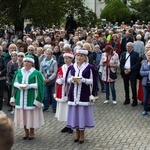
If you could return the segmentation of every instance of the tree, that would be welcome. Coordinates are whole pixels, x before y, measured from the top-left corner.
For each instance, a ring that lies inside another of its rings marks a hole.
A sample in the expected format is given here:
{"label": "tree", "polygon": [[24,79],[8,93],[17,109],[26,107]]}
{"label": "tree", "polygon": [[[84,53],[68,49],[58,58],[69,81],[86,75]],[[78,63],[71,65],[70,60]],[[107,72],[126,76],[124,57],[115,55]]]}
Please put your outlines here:
{"label": "tree", "polygon": [[106,5],[106,6],[102,11],[100,17],[100,18],[104,18],[109,21],[113,22],[117,22],[121,23],[122,21],[129,22],[130,20],[131,14],[129,8],[120,0],[115,0],[113,1]]}
{"label": "tree", "polygon": [[[71,14],[75,15],[82,25],[87,25],[90,21],[93,22],[96,20],[96,15],[90,10],[84,6],[84,0],[79,0],[73,1],[67,0],[12,0],[6,0],[4,1],[0,0],[1,3],[0,8],[0,18],[1,24],[14,24],[15,26],[15,30],[18,31],[23,31],[23,27],[24,19],[30,19],[35,26],[43,26],[50,27],[53,25],[51,24],[60,25],[66,18],[64,17],[70,14]],[[81,20],[82,17],[82,22]]]}
{"label": "tree", "polygon": [[24,18],[22,14],[23,11],[26,6],[26,5],[28,1],[29,0],[16,0],[10,1],[12,0],[7,0],[3,1],[1,0],[0,3],[1,3],[0,8],[1,19],[1,23],[4,23],[11,24],[11,23],[15,25],[16,30],[23,30],[23,24]]}
{"label": "tree", "polygon": [[139,19],[147,22],[150,21],[150,16],[147,14],[150,14],[150,0],[143,0],[137,3],[136,1],[132,1],[131,6],[130,6],[133,10],[134,15],[139,17],[137,18]]}
{"label": "tree", "polygon": [[[115,0],[105,0],[105,3],[108,4],[114,1]],[[125,5],[127,4],[127,0],[122,0]],[[100,2],[102,1],[100,0],[99,0]]]}

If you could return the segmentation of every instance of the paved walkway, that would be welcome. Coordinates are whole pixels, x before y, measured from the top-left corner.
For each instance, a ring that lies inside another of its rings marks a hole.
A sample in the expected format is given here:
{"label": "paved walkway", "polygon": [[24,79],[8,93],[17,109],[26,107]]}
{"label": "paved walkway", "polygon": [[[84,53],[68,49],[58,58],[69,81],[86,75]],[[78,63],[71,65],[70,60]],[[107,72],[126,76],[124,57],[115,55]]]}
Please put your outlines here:
{"label": "paved walkway", "polygon": [[[94,129],[87,129],[85,133],[85,144],[73,143],[74,138],[74,134],[64,133],[59,132],[66,124],[58,121],[57,121],[52,110],[49,112],[44,112],[45,124],[44,126],[40,128],[35,131],[35,139],[30,141],[27,140],[25,141],[22,140],[23,134],[23,130],[15,128],[15,143],[12,150],[150,150],[150,116],[141,116],[142,108],[140,101],[138,106],[134,108],[129,105],[125,106],[123,105],[124,97],[124,93],[122,80],[119,75],[118,80],[116,84],[117,98],[117,105],[113,105],[112,101],[107,104],[102,104],[105,99],[105,93],[99,93],[99,99],[95,103],[94,107],[95,121],[95,125],[96,125]],[[8,114],[8,117],[12,118],[14,117]],[[4,111],[6,112],[7,107],[4,107]]]}

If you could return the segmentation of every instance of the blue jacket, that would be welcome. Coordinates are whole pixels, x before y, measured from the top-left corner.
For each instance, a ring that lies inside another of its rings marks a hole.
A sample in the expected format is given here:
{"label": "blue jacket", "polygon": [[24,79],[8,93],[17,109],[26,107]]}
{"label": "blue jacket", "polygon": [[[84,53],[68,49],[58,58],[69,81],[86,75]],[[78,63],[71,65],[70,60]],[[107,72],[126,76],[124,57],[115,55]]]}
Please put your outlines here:
{"label": "blue jacket", "polygon": [[147,85],[147,82],[150,71],[150,65],[149,65],[147,60],[143,62],[141,67],[140,70],[140,74],[143,78],[142,79],[142,85],[145,86]]}

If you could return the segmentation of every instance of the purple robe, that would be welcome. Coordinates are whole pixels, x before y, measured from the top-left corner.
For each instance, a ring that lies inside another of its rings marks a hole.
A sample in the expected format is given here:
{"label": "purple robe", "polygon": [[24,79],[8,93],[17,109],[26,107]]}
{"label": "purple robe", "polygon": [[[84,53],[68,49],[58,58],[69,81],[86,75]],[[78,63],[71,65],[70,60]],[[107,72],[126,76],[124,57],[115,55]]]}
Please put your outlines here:
{"label": "purple robe", "polygon": [[[82,83],[81,89],[80,92],[80,97],[79,101],[82,102],[78,105],[85,105],[83,104],[89,102],[89,96],[91,95],[96,96],[97,80],[96,82],[97,76],[97,74],[95,69],[91,64],[87,64],[84,70],[82,70],[82,77],[86,79],[89,79],[92,72],[92,77],[93,81],[92,86],[92,94],[90,91],[90,85],[86,84],[87,83]],[[68,101],[73,102],[74,102],[74,90],[75,86],[72,82],[69,89],[68,100]],[[76,69],[75,69],[74,65],[71,65],[68,69],[66,76],[66,81],[67,79],[67,77],[70,71],[71,76],[75,76]],[[79,85],[78,88],[80,87]]]}

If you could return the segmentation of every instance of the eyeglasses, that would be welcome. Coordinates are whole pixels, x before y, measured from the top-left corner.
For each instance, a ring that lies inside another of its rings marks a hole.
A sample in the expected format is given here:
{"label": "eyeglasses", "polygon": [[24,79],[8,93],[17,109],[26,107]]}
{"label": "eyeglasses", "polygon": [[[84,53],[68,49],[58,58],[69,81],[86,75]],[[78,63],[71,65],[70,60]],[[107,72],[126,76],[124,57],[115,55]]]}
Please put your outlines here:
{"label": "eyeglasses", "polygon": [[32,49],[28,49],[28,51],[35,51]]}
{"label": "eyeglasses", "polygon": [[19,55],[17,56],[19,57],[23,57],[25,56]]}

